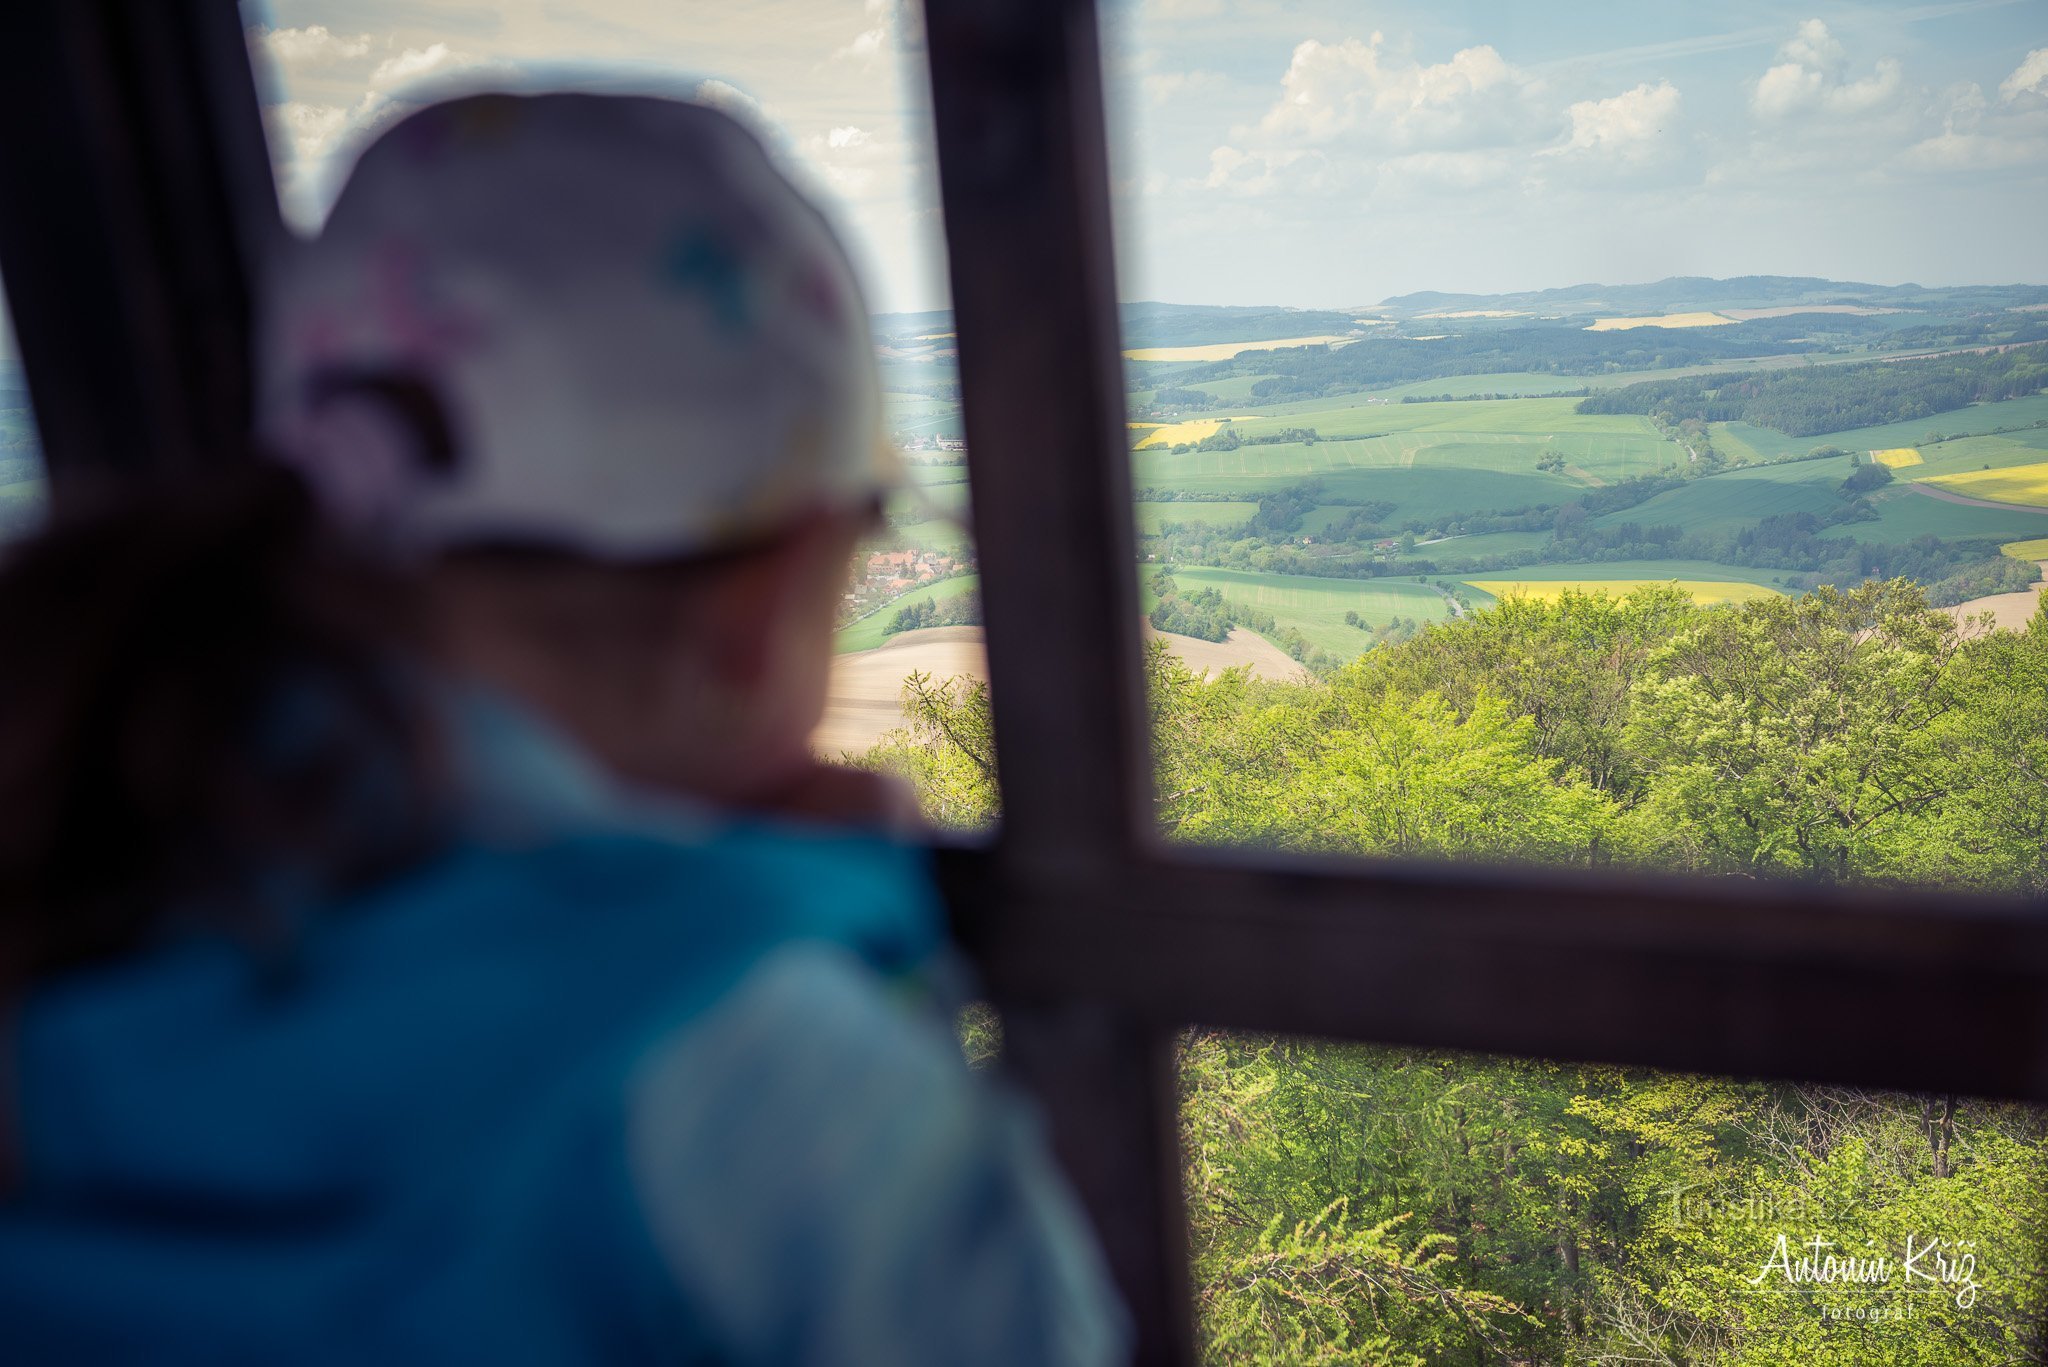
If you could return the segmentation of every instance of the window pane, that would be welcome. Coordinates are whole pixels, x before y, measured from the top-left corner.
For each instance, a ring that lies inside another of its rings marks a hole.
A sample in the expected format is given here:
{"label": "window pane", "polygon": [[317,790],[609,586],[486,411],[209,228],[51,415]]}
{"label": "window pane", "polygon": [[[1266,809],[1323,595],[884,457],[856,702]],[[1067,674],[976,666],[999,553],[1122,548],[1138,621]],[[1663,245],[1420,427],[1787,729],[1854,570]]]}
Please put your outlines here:
{"label": "window pane", "polygon": [[39,437],[4,295],[0,291],[0,541],[10,540],[34,530],[42,521],[45,505],[45,476]]}
{"label": "window pane", "polygon": [[1195,1030],[1182,1036],[1184,1158],[1204,1362],[1949,1364],[2033,1362],[2041,1351],[2048,1120],[2040,1110],[1949,1096],[1920,1097]]}
{"label": "window pane", "polygon": [[[1106,30],[1123,293],[1123,310],[1144,603],[1167,654],[1156,661],[1163,825],[1177,838],[1344,852],[2034,892],[2047,890],[2048,626],[2035,628],[2048,549],[2048,285],[2031,227],[2048,209],[2048,48],[2017,11],[1993,6],[1938,23],[1866,13],[1730,29],[1715,12],[1609,4],[1559,10],[1472,5],[1231,9],[1160,2],[1111,7]],[[1902,201],[1944,204],[1944,223],[1897,211]]]}
{"label": "window pane", "polygon": [[[847,591],[831,703],[814,742],[829,757],[848,753],[924,774],[936,767],[928,727],[902,734],[905,680],[915,672],[930,676],[928,703],[966,699],[984,671],[973,548],[967,533],[964,455],[920,33],[912,7],[872,0],[806,0],[769,7],[690,3],[661,7],[614,0],[571,7],[518,5],[490,9],[447,3],[369,10],[335,0],[278,0],[244,5],[286,217],[302,231],[315,231],[363,138],[436,96],[477,88],[577,88],[665,93],[717,104],[758,131],[794,179],[821,204],[848,243],[872,310],[890,436],[906,457],[906,489],[888,505],[888,527],[860,550]],[[982,821],[994,808],[978,800],[935,804],[935,814]]]}
{"label": "window pane", "polygon": [[[1161,824],[1171,839],[1306,851],[2035,893],[2048,890],[2048,622],[2037,615],[2048,528],[2048,280],[2024,225],[2048,210],[2048,50],[2019,16],[1987,8],[1934,22],[1866,11],[1738,25],[1711,11],[1652,6],[1227,6],[1145,2],[1109,8],[1105,28],[1131,439]],[[2048,1131],[2037,1109],[1191,1030],[1181,1041],[1186,1187],[1205,1362],[1870,1363],[2028,1361],[2040,1351]],[[1827,1258],[1887,1261],[1888,1280],[1819,1281]],[[1977,1291],[1935,1280],[1967,1254]],[[1901,206],[1937,203],[1955,219],[1915,224]]]}

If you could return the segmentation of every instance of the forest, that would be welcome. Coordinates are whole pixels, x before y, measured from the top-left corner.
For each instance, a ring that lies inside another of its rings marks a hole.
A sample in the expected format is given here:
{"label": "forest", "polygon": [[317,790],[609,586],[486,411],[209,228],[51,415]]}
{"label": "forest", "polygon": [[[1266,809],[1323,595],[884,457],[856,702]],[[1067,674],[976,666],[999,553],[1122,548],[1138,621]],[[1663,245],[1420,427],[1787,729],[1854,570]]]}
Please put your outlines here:
{"label": "forest", "polygon": [[1530,372],[1579,375],[1685,366],[1769,354],[1797,354],[1815,349],[1800,329],[1773,318],[1727,327],[1679,330],[1657,328],[1598,332],[1554,325],[1493,328],[1423,340],[1397,336],[1365,337],[1338,347],[1319,346],[1243,352],[1232,359],[1184,369],[1175,376],[1174,384],[1198,391],[1204,383],[1232,376],[1258,376],[1251,393],[1262,404],[1358,391],[1447,376],[1501,372]]}
{"label": "forest", "polygon": [[[1190,1029],[1180,1035],[1183,1152],[1203,1356],[1215,1364],[1688,1364],[1692,1367],[2016,1364],[2041,1358],[2048,1125],[2035,1110],[1955,1096],[1914,1096]],[[2048,611],[2018,633],[1959,624],[1909,581],[1876,581],[1705,609],[1674,588],[1514,599],[1380,646],[1326,677],[1291,684],[1195,675],[1156,646],[1147,655],[1160,828],[1168,839],[1300,851],[1656,868],[1722,879],[1780,878],[2040,895],[2048,890]],[[917,675],[905,684],[906,725],[860,759],[908,778],[935,822],[973,828],[998,816],[986,687]],[[1795,1285],[1798,1259],[1857,1258],[1862,1282]]]}
{"label": "forest", "polygon": [[1577,407],[1583,413],[1660,415],[1667,421],[1742,421],[1798,437],[1925,418],[1974,403],[2021,397],[2039,390],[2048,378],[2048,345],[1998,351],[1773,371],[1754,371],[1650,381],[1586,396]]}

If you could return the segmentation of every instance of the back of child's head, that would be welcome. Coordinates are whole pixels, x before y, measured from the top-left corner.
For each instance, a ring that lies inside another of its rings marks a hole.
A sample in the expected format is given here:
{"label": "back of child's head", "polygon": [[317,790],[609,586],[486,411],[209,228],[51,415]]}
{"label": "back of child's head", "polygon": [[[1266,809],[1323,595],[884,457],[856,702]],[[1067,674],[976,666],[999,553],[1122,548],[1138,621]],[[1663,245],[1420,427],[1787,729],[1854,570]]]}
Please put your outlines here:
{"label": "back of child's head", "polygon": [[822,698],[827,636],[853,537],[894,475],[895,453],[884,443],[868,319],[846,255],[824,219],[773,166],[760,141],[710,108],[654,97],[476,95],[430,108],[391,128],[363,153],[320,236],[285,257],[267,301],[262,354],[265,435],[340,522],[388,555],[426,567],[450,662],[539,706],[617,767],[729,796],[798,763]]}
{"label": "back of child's head", "polygon": [[259,446],[275,463],[222,452],[222,472],[63,511],[46,533],[15,549],[0,580],[0,619],[21,662],[0,677],[0,808],[15,814],[0,841],[0,971],[21,976],[123,950],[170,921],[259,923],[276,887],[299,899],[360,884],[416,856],[436,840],[438,758],[422,682],[450,666],[527,702],[628,776],[744,801],[788,779],[822,697],[833,610],[854,538],[891,480],[865,309],[838,240],[747,131],[717,111],[664,99],[556,94],[469,97],[420,111],[366,149],[319,237],[290,247],[261,293]]}
{"label": "back of child's head", "polygon": [[862,505],[891,481],[867,317],[846,256],[826,222],[772,165],[760,141],[711,108],[655,97],[474,95],[425,109],[384,132],[362,155],[318,238],[288,252],[267,295],[260,351],[265,436],[307,476],[333,514],[405,554],[518,543],[614,561],[687,558],[758,539],[812,511]]}

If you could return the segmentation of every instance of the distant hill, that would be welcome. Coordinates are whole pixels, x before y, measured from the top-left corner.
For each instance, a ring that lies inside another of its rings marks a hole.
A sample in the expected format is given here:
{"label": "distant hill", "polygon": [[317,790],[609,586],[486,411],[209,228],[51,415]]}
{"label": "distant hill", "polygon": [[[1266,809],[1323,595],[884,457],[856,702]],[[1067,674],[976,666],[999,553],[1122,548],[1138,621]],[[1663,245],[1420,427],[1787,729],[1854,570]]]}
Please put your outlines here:
{"label": "distant hill", "polygon": [[[1733,312],[1754,336],[1744,342],[1729,327],[1717,344],[1688,339],[1687,345],[1730,354],[1755,354],[1765,335],[1783,351],[1801,350],[1798,340],[1815,331],[1852,337],[1936,324],[2019,318],[2012,310],[2048,304],[2048,285],[1994,285],[1933,288],[1915,284],[1887,285],[1799,276],[1748,276],[1725,279],[1684,276],[1637,284],[1585,284],[1496,295],[1418,290],[1363,309],[1303,309],[1274,306],[1224,306],[1135,301],[1118,306],[1125,349],[1259,342],[1321,336],[1378,338],[1490,332],[1505,328],[1580,330],[1596,318]],[[874,315],[872,334],[895,357],[935,356],[950,348],[955,319],[950,309]],[[1825,325],[1768,316],[1803,309],[1838,310]]]}
{"label": "distant hill", "polygon": [[1384,299],[1380,309],[1399,316],[1490,311],[1566,317],[1606,315],[1636,316],[1730,309],[1763,309],[1805,305],[1843,305],[1952,313],[2006,308],[2048,301],[2048,286],[2026,285],[1927,288],[1912,283],[1894,286],[1793,276],[1748,276],[1731,278],[1675,277],[1644,284],[1581,284],[1567,287],[1499,294],[1478,294],[1420,291]]}
{"label": "distant hill", "polygon": [[[1124,347],[1132,348],[1263,341],[1330,334],[1345,335],[1360,327],[1361,320],[1348,311],[1282,308],[1277,306],[1210,306],[1143,301],[1122,304],[1119,311]],[[954,329],[950,310],[920,312],[875,315],[871,323],[877,341],[894,346]]]}
{"label": "distant hill", "polygon": [[1156,302],[1133,302],[1119,306],[1125,347],[1130,348],[1261,341],[1330,334],[1345,335],[1359,326],[1360,320],[1348,312],[1251,306],[1182,305]]}

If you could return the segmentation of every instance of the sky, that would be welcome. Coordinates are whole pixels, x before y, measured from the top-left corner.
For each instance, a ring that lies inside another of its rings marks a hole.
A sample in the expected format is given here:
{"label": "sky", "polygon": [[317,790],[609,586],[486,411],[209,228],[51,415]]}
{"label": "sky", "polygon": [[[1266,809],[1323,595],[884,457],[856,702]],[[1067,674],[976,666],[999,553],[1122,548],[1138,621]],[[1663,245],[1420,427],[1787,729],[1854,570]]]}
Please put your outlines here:
{"label": "sky", "polygon": [[[1419,289],[1486,292],[1678,275],[1795,274],[1925,285],[2048,281],[2048,5],[2039,0],[1888,3],[1469,0],[1103,0],[1103,43],[1123,298],[1344,308]],[[362,139],[434,94],[474,86],[647,88],[714,101],[754,125],[845,232],[878,312],[944,306],[945,276],[917,6],[904,0],[272,0],[244,5],[288,217],[314,228]]]}

